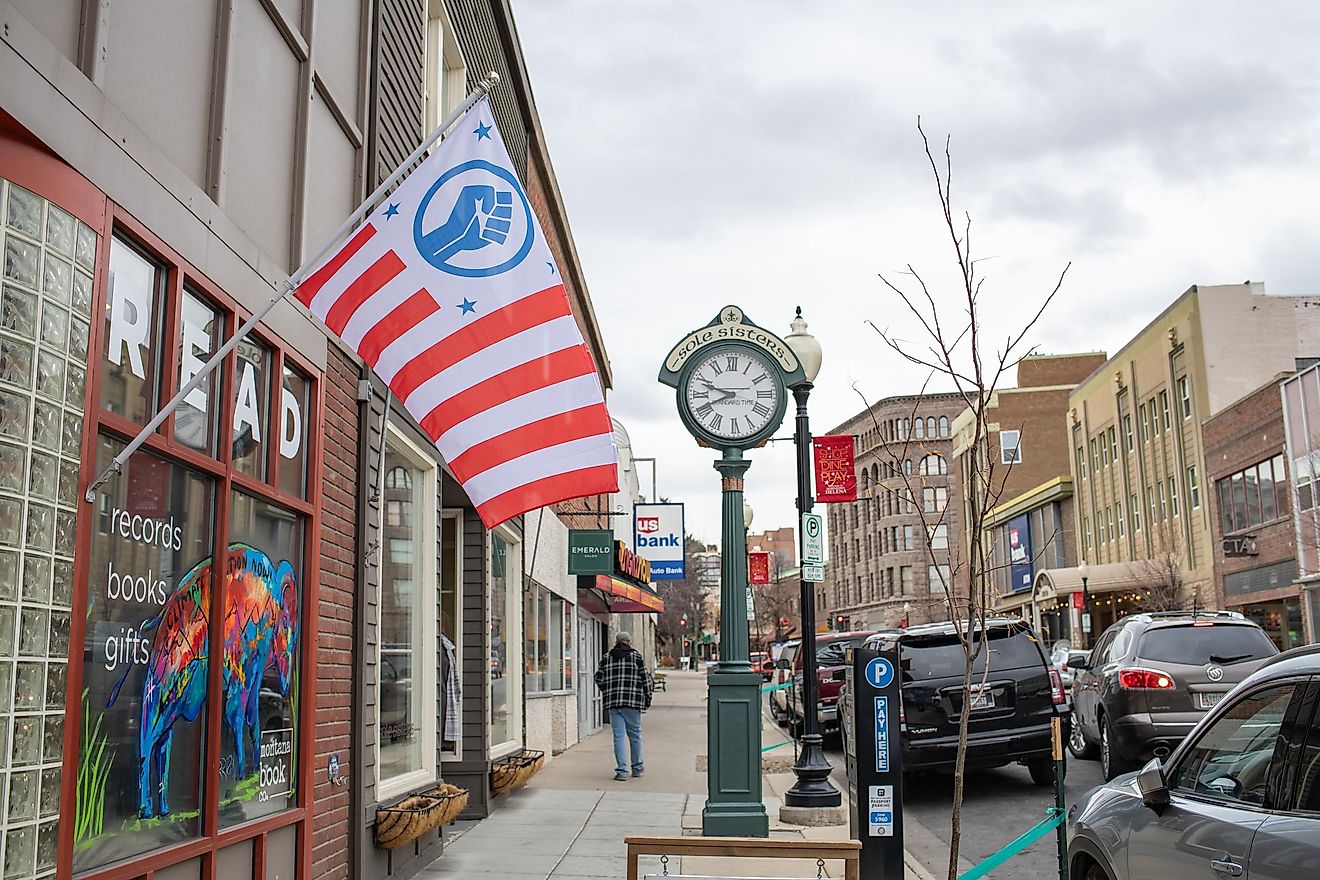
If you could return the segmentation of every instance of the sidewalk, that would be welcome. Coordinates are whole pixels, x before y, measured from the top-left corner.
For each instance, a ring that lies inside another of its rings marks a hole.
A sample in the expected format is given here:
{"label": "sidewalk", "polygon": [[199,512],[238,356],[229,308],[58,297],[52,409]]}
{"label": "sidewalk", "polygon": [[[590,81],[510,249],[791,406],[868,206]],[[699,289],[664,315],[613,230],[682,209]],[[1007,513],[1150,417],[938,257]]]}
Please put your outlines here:
{"label": "sidewalk", "polygon": [[[702,809],[705,801],[706,683],[703,673],[668,671],[668,690],[656,693],[652,709],[643,717],[645,776],[615,783],[612,738],[608,727],[555,758],[527,787],[508,796],[489,819],[456,828],[443,856],[419,875],[426,880],[621,880],[626,877],[626,848],[622,840],[629,835],[670,836],[700,833]],[[669,859],[668,874],[815,878],[815,861],[696,858]],[[793,780],[792,773],[767,775],[764,796],[773,838],[827,840],[848,839],[847,825],[808,829],[778,822],[779,799]],[[641,875],[663,873],[658,856],[641,859]],[[766,746],[783,740],[783,733],[772,725],[762,732]],[[769,752],[779,764],[792,757],[791,746]],[[827,863],[827,877],[842,877],[842,862]],[[925,871],[914,872],[909,859],[908,877],[927,880]]]}

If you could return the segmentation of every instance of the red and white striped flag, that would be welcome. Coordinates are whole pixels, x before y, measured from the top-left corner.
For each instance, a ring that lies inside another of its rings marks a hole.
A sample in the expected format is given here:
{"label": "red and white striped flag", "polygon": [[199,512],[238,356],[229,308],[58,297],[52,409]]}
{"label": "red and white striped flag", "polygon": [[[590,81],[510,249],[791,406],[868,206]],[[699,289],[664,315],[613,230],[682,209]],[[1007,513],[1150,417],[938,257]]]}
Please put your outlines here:
{"label": "red and white striped flag", "polygon": [[563,500],[618,491],[613,429],[596,366],[575,320],[557,266],[498,131],[488,102],[483,98],[431,154],[296,291],[295,296],[368,363],[434,441],[488,528],[525,512]]}

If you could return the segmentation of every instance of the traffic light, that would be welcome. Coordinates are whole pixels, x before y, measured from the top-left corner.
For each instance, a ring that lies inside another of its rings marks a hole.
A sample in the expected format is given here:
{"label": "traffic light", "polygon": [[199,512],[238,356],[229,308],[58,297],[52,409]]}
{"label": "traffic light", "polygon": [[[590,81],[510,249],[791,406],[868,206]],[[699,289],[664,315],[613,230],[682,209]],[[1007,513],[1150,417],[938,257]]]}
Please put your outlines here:
{"label": "traffic light", "polygon": [[687,617],[685,614],[680,616],[680,628],[686,629],[687,625]]}
{"label": "traffic light", "polygon": [[684,637],[683,642],[683,648],[686,653],[691,647],[691,640]]}

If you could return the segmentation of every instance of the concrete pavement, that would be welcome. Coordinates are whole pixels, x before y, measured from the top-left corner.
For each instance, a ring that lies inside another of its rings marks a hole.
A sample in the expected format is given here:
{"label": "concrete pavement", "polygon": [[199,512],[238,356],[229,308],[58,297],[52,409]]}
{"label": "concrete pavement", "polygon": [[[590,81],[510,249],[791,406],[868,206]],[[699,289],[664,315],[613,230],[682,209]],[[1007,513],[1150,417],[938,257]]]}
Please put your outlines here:
{"label": "concrete pavement", "polygon": [[[626,876],[625,835],[661,836],[700,833],[700,814],[705,801],[706,685],[704,673],[669,671],[667,691],[656,693],[652,709],[643,716],[644,776],[623,782],[613,782],[612,738],[608,727],[558,756],[523,789],[506,796],[489,819],[454,827],[443,856],[421,874],[427,880],[621,880]],[[815,878],[818,870],[815,861],[696,858],[670,858],[667,873],[714,876]],[[793,779],[791,773],[766,776],[765,800],[773,838],[831,840],[848,839],[847,825],[810,829],[778,822],[780,798]],[[662,874],[659,857],[648,857],[641,861],[641,874]],[[783,740],[783,733],[771,725],[762,735],[767,745]],[[832,862],[826,868],[828,877],[842,877],[842,862]],[[928,874],[909,863],[909,878],[927,880]],[[792,757],[791,746],[768,753]]]}

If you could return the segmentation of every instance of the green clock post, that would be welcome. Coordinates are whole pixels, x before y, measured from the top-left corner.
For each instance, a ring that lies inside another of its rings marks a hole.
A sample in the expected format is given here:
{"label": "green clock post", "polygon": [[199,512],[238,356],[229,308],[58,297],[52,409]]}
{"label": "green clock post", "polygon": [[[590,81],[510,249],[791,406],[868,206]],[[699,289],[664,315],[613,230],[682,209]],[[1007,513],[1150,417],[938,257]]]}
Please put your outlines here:
{"label": "green clock post", "polygon": [[745,529],[743,505],[744,476],[751,464],[744,453],[765,443],[782,422],[787,406],[787,388],[803,379],[802,367],[792,349],[780,337],[750,322],[738,306],[726,306],[709,324],[687,335],[668,353],[658,379],[676,390],[679,416],[700,445],[722,453],[713,466],[720,473],[722,494],[721,541],[720,661],[708,677],[708,797],[703,813],[704,836],[768,837],[768,818],[762,802],[760,676],[750,665],[747,622]]}

